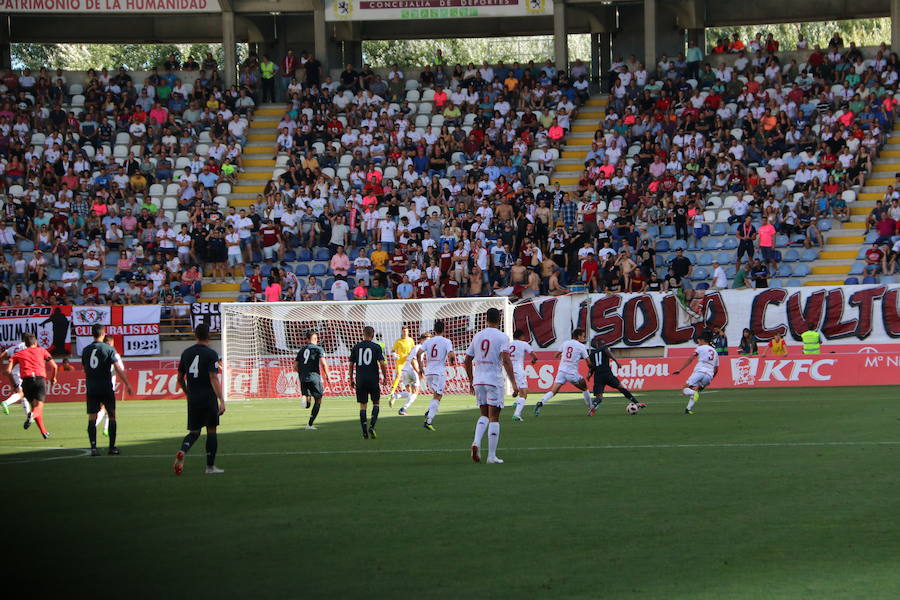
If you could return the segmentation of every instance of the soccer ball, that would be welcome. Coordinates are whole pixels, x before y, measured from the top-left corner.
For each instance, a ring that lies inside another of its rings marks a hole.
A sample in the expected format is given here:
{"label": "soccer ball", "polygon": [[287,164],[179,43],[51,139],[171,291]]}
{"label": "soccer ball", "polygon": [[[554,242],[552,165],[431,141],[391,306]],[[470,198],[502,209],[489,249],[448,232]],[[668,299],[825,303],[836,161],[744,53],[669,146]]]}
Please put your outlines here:
{"label": "soccer ball", "polygon": [[626,410],[625,408],[627,414],[632,415],[638,414],[639,410],[640,410],[637,404],[631,403],[630,403],[626,406]]}

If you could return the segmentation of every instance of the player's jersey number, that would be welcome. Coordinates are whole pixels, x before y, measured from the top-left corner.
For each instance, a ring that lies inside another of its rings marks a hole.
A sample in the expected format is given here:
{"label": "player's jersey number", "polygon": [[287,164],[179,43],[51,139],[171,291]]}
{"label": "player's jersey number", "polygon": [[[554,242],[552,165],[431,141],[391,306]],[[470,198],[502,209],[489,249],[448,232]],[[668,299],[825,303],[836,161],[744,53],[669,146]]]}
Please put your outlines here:
{"label": "player's jersey number", "polygon": [[487,357],[490,350],[491,343],[489,339],[483,339],[480,346],[483,353],[483,357]]}
{"label": "player's jersey number", "polygon": [[97,350],[95,347],[92,351],[89,361],[89,365],[91,369],[96,369],[99,365],[99,360],[97,356]]}
{"label": "player's jersey number", "polygon": [[573,351],[573,347],[569,346],[566,350],[566,354],[565,357],[570,360],[572,357]]}
{"label": "player's jersey number", "polygon": [[373,353],[371,348],[366,348],[359,352],[357,364],[360,366],[367,366],[372,364]]}
{"label": "player's jersey number", "polygon": [[191,374],[195,378],[199,378],[199,355],[196,355],[190,365],[188,369],[189,374]]}

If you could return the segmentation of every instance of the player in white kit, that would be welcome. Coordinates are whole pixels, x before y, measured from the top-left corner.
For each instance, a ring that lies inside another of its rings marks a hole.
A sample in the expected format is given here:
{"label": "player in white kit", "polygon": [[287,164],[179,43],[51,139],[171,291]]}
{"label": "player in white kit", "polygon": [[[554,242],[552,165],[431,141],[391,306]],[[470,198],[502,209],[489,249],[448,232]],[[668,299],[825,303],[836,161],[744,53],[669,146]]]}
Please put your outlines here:
{"label": "player in white kit", "polygon": [[516,384],[518,388],[518,394],[514,394],[516,406],[512,421],[523,422],[522,414],[526,401],[528,392],[527,379],[525,372],[525,363],[526,357],[530,357],[530,364],[534,364],[537,358],[532,349],[530,343],[524,341],[526,334],[522,329],[516,329],[513,334],[513,339],[510,344],[509,351],[510,359],[512,363]]}
{"label": "player in white kit", "polygon": [[543,404],[547,402],[567,383],[571,383],[582,392],[585,405],[589,408],[591,404],[591,397],[585,379],[579,372],[580,361],[588,359],[588,350],[584,343],[586,339],[586,331],[580,327],[572,331],[572,339],[563,343],[556,357],[560,359],[558,371],[552,387],[535,406],[534,417],[540,416]]}
{"label": "player in white kit", "polygon": [[699,399],[700,392],[708,386],[719,370],[719,355],[711,345],[712,334],[705,330],[700,336],[700,344],[693,353],[680,368],[674,371],[676,375],[689,366],[695,359],[698,361],[686,383],[683,394],[691,398],[685,410],[685,414],[693,414],[693,407]]}
{"label": "player in white kit", "polygon": [[400,376],[400,384],[407,390],[397,395],[400,397],[406,397],[407,401],[399,410],[400,416],[407,416],[408,410],[415,401],[420,391],[420,383],[424,375],[423,367],[424,359],[422,348],[422,344],[429,338],[429,334],[423,333],[419,337],[409,354]]}
{"label": "player in white kit", "polygon": [[436,431],[432,423],[439,410],[440,402],[445,391],[446,375],[446,364],[455,364],[455,355],[452,342],[443,336],[444,324],[440,319],[434,322],[433,331],[434,335],[426,340],[422,346],[422,355],[426,361],[425,374],[426,383],[433,396],[428,410],[425,417],[424,428],[430,431]]}
{"label": "player in white kit", "polygon": [[[10,381],[13,387],[11,395],[0,404],[4,414],[9,415],[9,406],[19,401],[22,402],[26,418],[24,427],[27,428],[31,422],[31,406],[29,402],[25,397],[22,390],[22,381],[19,372],[19,366],[15,364],[10,376]],[[21,342],[4,350],[0,355],[0,360],[11,360],[16,353],[26,348],[25,342]]]}
{"label": "player in white kit", "polygon": [[471,455],[474,462],[480,462],[480,448],[485,431],[487,430],[489,443],[488,464],[500,464],[504,461],[497,457],[496,452],[499,443],[500,427],[499,416],[504,404],[504,391],[506,377],[512,384],[514,394],[518,392],[515,377],[509,355],[509,337],[499,329],[501,321],[501,312],[495,308],[489,308],[486,313],[486,327],[476,334],[467,350],[464,365],[480,411],[480,416],[476,423]]}

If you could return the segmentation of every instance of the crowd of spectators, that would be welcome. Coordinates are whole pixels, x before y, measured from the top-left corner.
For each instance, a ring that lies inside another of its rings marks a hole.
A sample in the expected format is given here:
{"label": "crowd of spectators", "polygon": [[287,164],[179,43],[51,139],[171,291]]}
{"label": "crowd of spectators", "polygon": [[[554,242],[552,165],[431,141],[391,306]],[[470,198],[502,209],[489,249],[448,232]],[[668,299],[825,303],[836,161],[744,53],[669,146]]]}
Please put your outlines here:
{"label": "crowd of spectators", "polygon": [[[785,273],[785,263],[814,255],[832,221],[849,220],[849,207],[893,124],[898,58],[886,47],[866,61],[852,44],[812,50],[805,63],[780,61],[777,42],[758,39],[743,48],[728,42],[735,61],[707,60],[695,44],[674,60],[664,56],[649,69],[633,58],[616,61],[608,74],[609,102],[575,186],[561,186],[553,172],[579,109],[591,94],[588,67],[576,60],[566,73],[552,63],[449,65],[440,54],[413,75],[394,65],[385,73],[349,65],[333,80],[311,54],[251,57],[240,67],[240,83],[225,90],[215,60],[170,59],[138,83],[126,69],[89,71],[76,82],[59,70],[7,72],[0,83],[0,177],[6,193],[0,230],[0,301],[15,304],[47,302],[176,302],[199,297],[204,279],[241,280],[245,300],[409,298],[499,294],[519,298],[583,289],[608,292],[758,286]],[[274,150],[279,168],[253,205],[237,211],[225,198],[242,167],[248,122],[258,102],[284,102]],[[890,191],[881,214],[873,212],[870,226],[878,232],[878,271],[892,274],[896,257],[897,197]]]}

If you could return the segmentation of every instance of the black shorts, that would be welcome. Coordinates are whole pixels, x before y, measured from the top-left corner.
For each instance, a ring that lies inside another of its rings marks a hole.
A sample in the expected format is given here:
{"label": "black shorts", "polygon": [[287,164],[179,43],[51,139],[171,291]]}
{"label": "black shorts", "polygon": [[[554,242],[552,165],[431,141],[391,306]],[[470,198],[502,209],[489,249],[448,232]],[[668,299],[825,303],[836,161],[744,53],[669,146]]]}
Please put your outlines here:
{"label": "black shorts", "polygon": [[370,398],[373,403],[380,403],[380,386],[378,381],[364,380],[357,380],[356,385],[356,395],[358,403],[367,403]]}
{"label": "black shorts", "polygon": [[114,411],[116,402],[114,391],[110,390],[100,390],[102,391],[88,392],[86,396],[87,414],[95,414],[99,412],[101,405],[107,409],[107,411]]}
{"label": "black shorts", "polygon": [[311,396],[317,400],[321,399],[323,395],[323,388],[321,378],[318,374],[308,374],[309,379],[300,383],[302,396]]}
{"label": "black shorts", "polygon": [[218,402],[214,395],[208,397],[192,398],[188,399],[187,406],[188,411],[187,428],[190,431],[198,431],[205,427],[215,427],[219,425]]}
{"label": "black shorts", "polygon": [[45,377],[27,377],[22,380],[22,389],[26,399],[30,402],[42,402],[46,399],[47,389]]}
{"label": "black shorts", "polygon": [[616,389],[622,388],[622,386],[619,380],[612,372],[595,372],[593,379],[593,392],[596,396],[602,394],[606,386]]}

